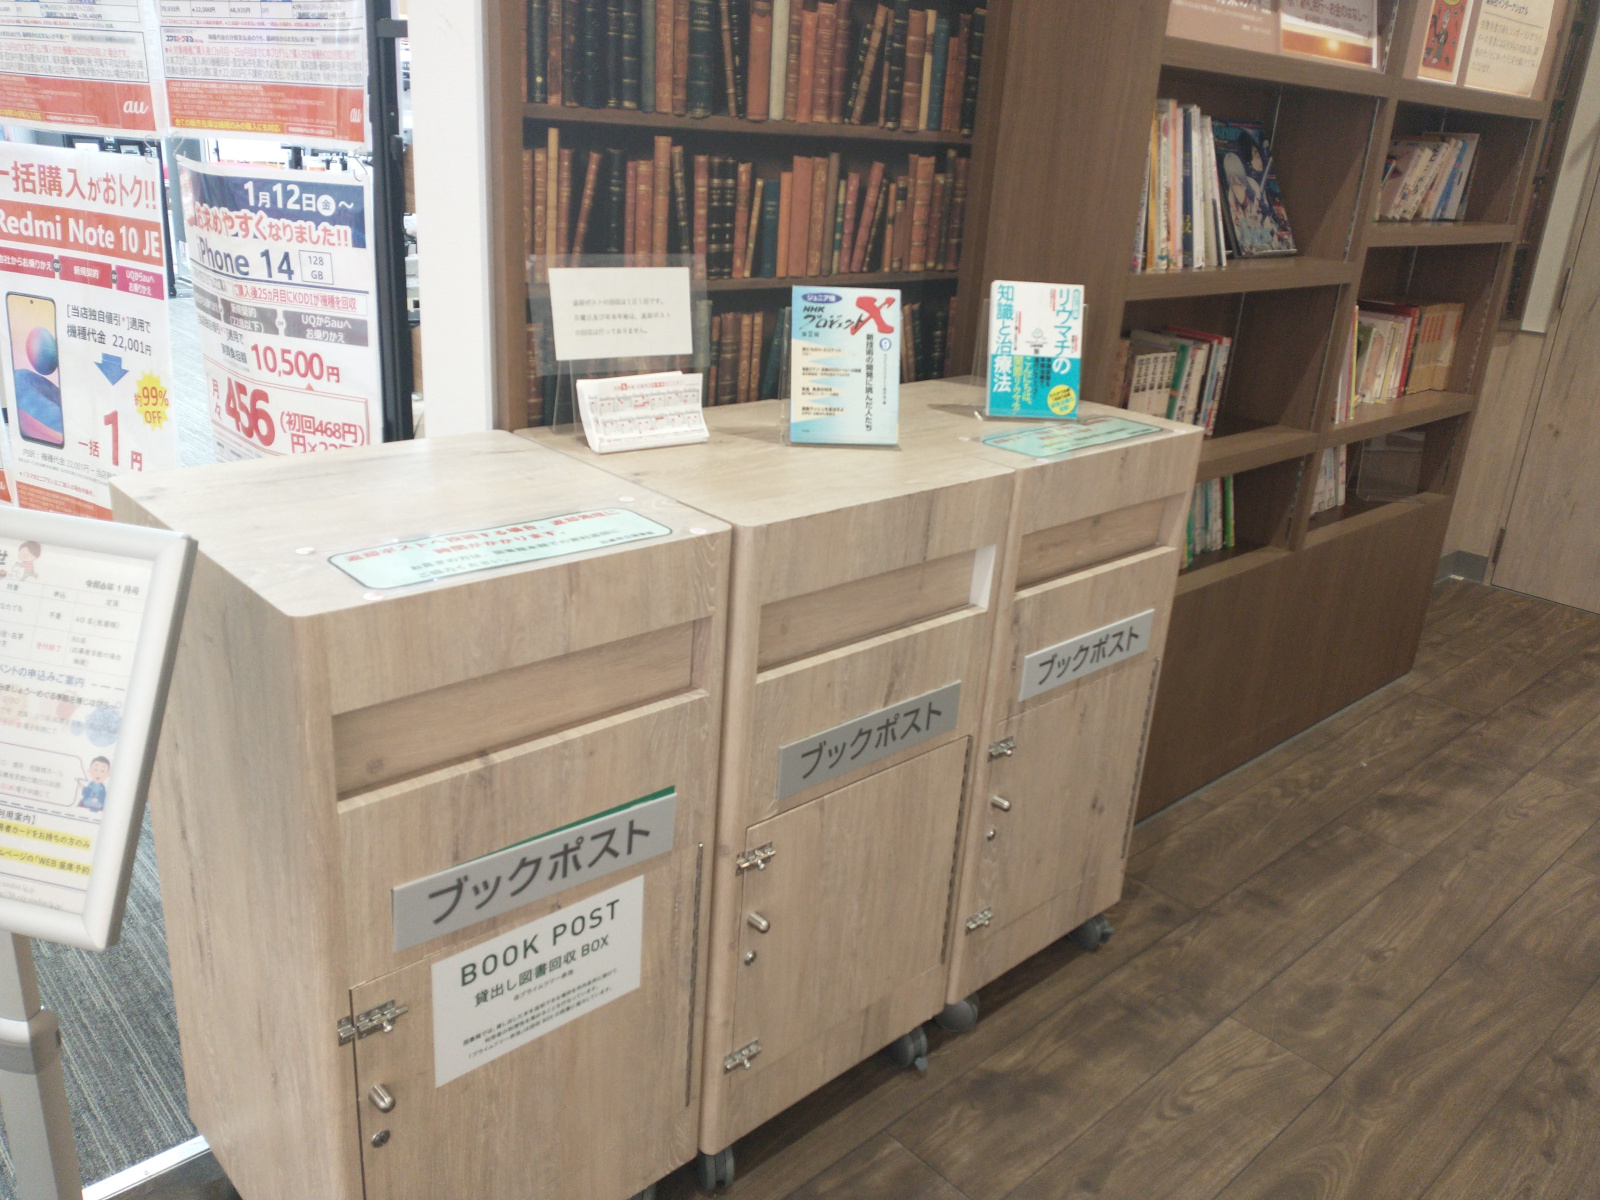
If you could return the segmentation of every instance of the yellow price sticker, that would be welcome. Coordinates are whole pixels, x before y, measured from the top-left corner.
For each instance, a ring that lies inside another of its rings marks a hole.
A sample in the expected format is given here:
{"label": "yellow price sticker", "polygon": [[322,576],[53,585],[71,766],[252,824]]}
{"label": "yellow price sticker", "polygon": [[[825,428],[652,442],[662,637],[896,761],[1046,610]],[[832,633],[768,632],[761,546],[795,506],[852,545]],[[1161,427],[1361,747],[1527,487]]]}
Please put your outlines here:
{"label": "yellow price sticker", "polygon": [[147,372],[139,378],[135,395],[135,405],[140,416],[150,429],[159,430],[164,426],[169,418],[170,406],[168,391],[158,376]]}

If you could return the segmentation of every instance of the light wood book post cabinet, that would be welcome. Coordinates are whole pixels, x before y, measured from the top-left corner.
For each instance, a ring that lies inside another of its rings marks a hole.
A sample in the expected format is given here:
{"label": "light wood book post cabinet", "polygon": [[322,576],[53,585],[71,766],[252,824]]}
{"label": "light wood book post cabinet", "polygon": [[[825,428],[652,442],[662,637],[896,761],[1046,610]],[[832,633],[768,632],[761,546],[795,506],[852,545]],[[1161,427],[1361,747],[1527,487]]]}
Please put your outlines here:
{"label": "light wood book post cabinet", "polygon": [[[192,1118],[243,1197],[329,1200],[440,1200],[444,1197],[622,1198],[645,1188],[696,1152],[701,1048],[730,539],[725,524],[505,432],[199,468],[121,480],[117,518],[185,530],[200,548],[151,792],[173,980]],[[500,935],[637,878],[643,881],[638,987],[436,1088],[431,965],[474,947],[499,955],[507,981],[523,941]],[[397,952],[390,890],[672,786],[678,794],[671,851],[591,882],[576,882],[535,903]],[[632,509],[667,529],[646,541],[373,593],[328,562],[330,554],[610,507]],[[371,1036],[341,1036],[350,1021]]]}

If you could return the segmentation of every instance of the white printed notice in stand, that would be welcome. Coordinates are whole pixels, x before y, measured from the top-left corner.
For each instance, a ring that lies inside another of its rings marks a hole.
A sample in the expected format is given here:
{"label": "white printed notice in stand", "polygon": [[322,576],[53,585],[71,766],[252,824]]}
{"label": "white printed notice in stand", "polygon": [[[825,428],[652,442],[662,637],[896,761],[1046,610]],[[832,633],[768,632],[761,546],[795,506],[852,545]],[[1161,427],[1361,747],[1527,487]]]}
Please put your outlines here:
{"label": "white printed notice in stand", "polygon": [[111,520],[109,480],[116,474],[177,466],[177,439],[170,398],[171,368],[162,219],[163,192],[158,162],[141,157],[0,141],[0,283],[4,289],[6,334],[0,339],[17,500],[23,507]]}
{"label": "white printed notice in stand", "polygon": [[640,876],[432,964],[432,984],[435,1085],[444,1085],[639,988],[641,975],[644,879]]}
{"label": "white printed notice in stand", "polygon": [[180,165],[205,382],[218,458],[225,460],[356,447],[381,442],[381,383],[370,216],[371,182],[347,183],[328,173],[181,161]]}
{"label": "white printed notice in stand", "polygon": [[60,515],[0,510],[0,928],[90,949],[103,949],[116,938],[194,551],[192,540],[167,532]]}
{"label": "white printed notice in stand", "polygon": [[550,268],[548,272],[556,360],[563,362],[680,356],[693,353],[693,332],[690,269],[686,267],[621,267],[613,268]]}
{"label": "white printed notice in stand", "polygon": [[0,3],[0,121],[42,129],[89,133],[154,135],[158,128],[151,78],[146,29],[137,0],[75,0],[71,3],[32,2]]}
{"label": "white printed notice in stand", "polygon": [[702,442],[710,440],[702,409],[702,376],[675,371],[637,376],[576,381],[578,404],[586,441],[599,454]]}

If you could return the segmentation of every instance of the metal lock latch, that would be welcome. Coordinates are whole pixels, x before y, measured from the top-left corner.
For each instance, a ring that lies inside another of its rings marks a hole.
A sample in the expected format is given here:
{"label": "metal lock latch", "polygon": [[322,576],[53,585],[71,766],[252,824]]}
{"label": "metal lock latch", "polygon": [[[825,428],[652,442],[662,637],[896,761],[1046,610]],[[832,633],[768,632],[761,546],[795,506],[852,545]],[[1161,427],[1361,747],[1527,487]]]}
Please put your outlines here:
{"label": "metal lock latch", "polygon": [[736,860],[736,871],[741,873],[752,868],[764,871],[767,861],[776,855],[775,847],[769,842],[757,848],[741,853]]}
{"label": "metal lock latch", "polygon": [[991,797],[991,806],[1001,812],[1007,812],[1011,811],[1012,805],[1010,801],[1000,796],[996,795]]}
{"label": "metal lock latch", "polygon": [[726,1056],[724,1060],[724,1068],[726,1073],[741,1067],[748,1070],[752,1059],[760,1054],[762,1049],[758,1039]]}
{"label": "metal lock latch", "polygon": [[1011,756],[1015,751],[1015,739],[1009,737],[991,744],[988,749],[988,757],[991,761],[996,758]]}
{"label": "metal lock latch", "polygon": [[992,909],[986,908],[966,919],[965,926],[967,931],[971,932],[991,924],[993,917]]}
{"label": "metal lock latch", "polygon": [[339,1044],[343,1046],[377,1032],[387,1033],[392,1032],[399,1017],[409,1011],[408,1006],[398,1004],[391,999],[373,1008],[357,1014],[353,1017],[341,1017],[336,1026]]}
{"label": "metal lock latch", "polygon": [[383,1084],[376,1084],[369,1090],[368,1097],[372,1105],[380,1112],[388,1113],[394,1110],[396,1102],[393,1095]]}
{"label": "metal lock latch", "polygon": [[750,927],[763,934],[769,932],[771,925],[770,921],[759,913],[751,911],[747,917],[747,922]]}

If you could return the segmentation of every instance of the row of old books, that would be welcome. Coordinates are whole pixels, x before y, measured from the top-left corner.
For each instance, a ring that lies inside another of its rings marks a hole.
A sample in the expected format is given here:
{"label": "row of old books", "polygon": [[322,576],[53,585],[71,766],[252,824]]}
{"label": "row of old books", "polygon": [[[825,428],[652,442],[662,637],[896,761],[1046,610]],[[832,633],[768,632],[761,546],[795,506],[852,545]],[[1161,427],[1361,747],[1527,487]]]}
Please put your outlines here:
{"label": "row of old books", "polygon": [[531,102],[706,117],[719,113],[751,120],[865,124],[909,132],[958,130],[970,135],[975,119],[987,10],[973,0],[895,0],[858,7],[849,0],[528,0],[527,94]]}
{"label": "row of old books", "polygon": [[960,263],[970,159],[948,150],[942,164],[936,156],[910,155],[906,171],[892,176],[881,160],[864,170],[848,170],[837,152],[824,157],[794,156],[791,168],[771,177],[757,177],[755,163],[717,155],[688,155],[667,136],[655,137],[653,157],[633,160],[621,149],[577,151],[561,148],[558,129],[549,128],[546,146],[526,152],[530,183],[526,202],[530,253],[555,258],[576,254],[693,255],[711,279],[817,277],[884,271],[955,271]]}
{"label": "row of old books", "polygon": [[1233,338],[1195,329],[1170,327],[1162,331],[1136,330],[1121,341],[1122,368],[1120,405],[1130,410],[1202,427],[1207,437],[1213,434],[1226,385],[1233,346]]}
{"label": "row of old books", "polygon": [[1478,133],[1427,133],[1394,138],[1388,150],[1380,190],[1377,215],[1378,220],[1419,221],[1453,221],[1462,218],[1478,145]]}
{"label": "row of old books", "polygon": [[1363,299],[1357,307],[1348,350],[1341,364],[1341,375],[1335,402],[1335,423],[1349,421],[1360,404],[1389,402],[1409,393],[1447,389],[1465,307],[1462,303]]}
{"label": "row of old books", "polygon": [[1153,115],[1145,180],[1134,238],[1132,269],[1136,272],[1224,267],[1230,257],[1248,258],[1292,254],[1297,252],[1273,165],[1273,148],[1268,130],[1261,122],[1213,120],[1196,106],[1160,98]]}
{"label": "row of old books", "polygon": [[1193,490],[1186,531],[1184,567],[1189,567],[1197,556],[1234,548],[1236,543],[1234,513],[1234,476],[1225,476],[1197,483]]}

